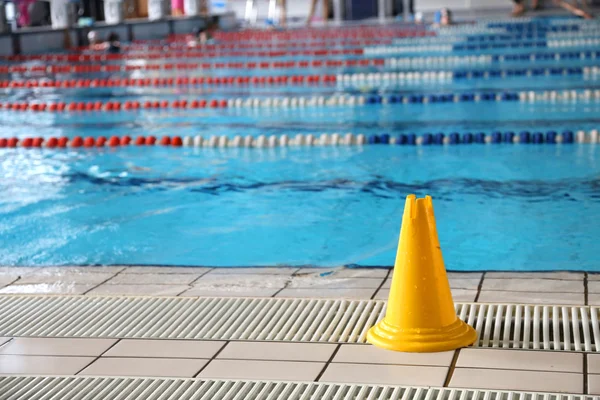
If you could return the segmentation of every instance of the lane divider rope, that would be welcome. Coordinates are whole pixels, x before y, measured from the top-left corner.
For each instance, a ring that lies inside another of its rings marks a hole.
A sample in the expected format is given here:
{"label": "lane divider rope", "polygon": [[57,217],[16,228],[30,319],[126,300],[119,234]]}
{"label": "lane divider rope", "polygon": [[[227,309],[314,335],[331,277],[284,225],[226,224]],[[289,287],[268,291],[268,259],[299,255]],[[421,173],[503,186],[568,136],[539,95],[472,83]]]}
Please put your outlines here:
{"label": "lane divider rope", "polygon": [[523,131],[518,133],[513,132],[473,133],[468,132],[461,134],[457,132],[432,134],[428,133],[417,135],[413,133],[393,135],[387,134],[377,135],[326,133],[320,135],[306,134],[298,134],[292,137],[285,135],[236,136],[232,138],[224,135],[207,137],[199,136],[162,136],[160,139],[154,136],[138,136],[134,138],[130,136],[92,137],[54,137],[0,138],[0,148],[88,148],[142,146],[198,147],[223,148],[233,147],[258,148],[267,148],[297,146],[312,146],[365,145],[379,144],[417,146],[438,145],[481,144],[523,144],[598,143],[599,137],[597,129],[588,132],[584,131],[573,132],[568,130],[558,134],[556,131],[536,132]]}
{"label": "lane divider rope", "polygon": [[222,108],[291,108],[316,107],[351,106],[360,106],[378,104],[406,104],[463,103],[489,101],[502,102],[515,102],[596,101],[600,99],[600,89],[586,89],[584,90],[515,91],[450,94],[368,95],[344,95],[301,97],[265,97],[218,99],[213,99],[161,101],[129,101],[121,102],[117,101],[63,102],[54,103],[34,102],[13,102],[0,103],[0,110],[45,112],[81,112],[104,111],[134,111],[142,109],[165,109],[170,108],[181,109]]}
{"label": "lane divider rope", "polygon": [[254,85],[293,84],[316,83],[329,83],[336,82],[336,75],[287,75],[275,76],[271,75],[269,76],[241,76],[201,77],[155,78],[125,79],[86,79],[54,80],[0,81],[0,88],[90,88],[113,87],[125,87],[129,86],[142,87],[152,86],[157,87],[191,85]]}
{"label": "lane divider rope", "polygon": [[89,73],[112,72],[147,71],[194,70],[199,69],[203,70],[214,69],[264,69],[305,68],[376,67],[382,66],[395,68],[400,67],[428,67],[469,64],[478,64],[486,65],[492,63],[492,56],[440,56],[396,58],[381,58],[338,60],[310,60],[280,61],[238,62],[194,63],[134,64],[125,65],[111,64],[93,65],[95,64],[75,65],[71,64],[49,65],[23,66],[16,65],[10,66],[0,66],[0,74],[17,73],[50,73],[54,74],[63,73]]}
{"label": "lane divider rope", "polygon": [[[336,39],[313,41],[271,41],[266,43],[254,42],[243,42],[239,43],[233,42],[226,42],[215,44],[205,44],[202,48],[207,51],[230,50],[264,50],[287,49],[308,49],[332,47],[362,47],[370,45],[385,44],[392,44],[392,39],[369,38],[360,40],[350,39]],[[158,51],[181,48],[188,48],[189,35],[185,35],[182,39],[174,41],[154,43],[148,42],[122,44],[122,49],[129,51],[141,50],[146,51],[153,50]],[[76,50],[83,51],[87,51],[88,47],[80,47]]]}
{"label": "lane divider rope", "polygon": [[250,58],[248,57],[258,57],[263,58],[272,57],[305,56],[316,57],[339,56],[359,56],[363,55],[363,49],[347,49],[335,50],[324,49],[322,50],[300,51],[266,51],[250,52],[246,51],[232,52],[206,52],[197,50],[191,51],[170,51],[147,53],[115,54],[47,54],[10,56],[7,61],[20,62],[38,60],[48,62],[99,62],[129,60],[159,60],[173,58],[201,58],[238,57]]}
{"label": "lane divider rope", "polygon": [[[405,56],[396,58],[372,59],[367,64],[392,66],[413,65],[473,63],[479,64],[484,63],[518,61],[594,60],[600,58],[600,51],[588,50],[581,51],[531,52],[515,54],[442,55],[428,56]],[[98,67],[102,71],[120,71],[129,69],[162,69],[155,64],[151,67],[139,66],[105,65],[103,68],[97,65],[78,65],[73,63],[81,63],[119,61],[130,59],[135,60],[145,59],[150,60],[159,60],[167,58],[209,58],[211,53],[153,53],[142,58],[133,56],[104,54],[86,55],[34,55],[32,60],[41,60],[47,62],[67,62],[71,64],[57,66],[49,65],[32,67],[16,65],[0,66],[0,73],[36,71],[41,72],[77,72],[77,68],[83,71],[98,72]],[[196,63],[166,63],[167,67],[172,64],[176,69],[211,68],[278,68],[348,66],[366,66],[364,59],[358,58],[349,60],[313,60],[279,61],[275,62],[267,61]],[[340,51],[350,55],[361,56],[364,50],[359,50],[343,51],[334,50],[321,52],[322,57],[341,55]],[[365,56],[395,54],[393,47],[384,47],[376,54],[364,53]],[[302,52],[290,52],[294,56],[307,56]],[[188,64],[191,67],[180,67]],[[268,58],[264,55],[259,57]]]}
{"label": "lane divider rope", "polygon": [[10,80],[0,80],[0,88],[92,88],[115,87],[149,87],[215,85],[271,85],[333,83],[338,82],[349,84],[369,82],[373,83],[395,81],[442,81],[468,79],[478,79],[501,78],[517,76],[535,77],[572,75],[595,76],[600,73],[600,67],[578,67],[568,68],[533,68],[477,70],[443,71],[427,71],[359,73],[331,75],[279,75],[259,76],[177,77],[154,78],[102,79],[38,80],[32,79],[24,81]]}
{"label": "lane divider rope", "polygon": [[475,43],[469,44],[436,44],[417,46],[411,46],[407,45],[401,46],[396,45],[368,46],[364,48],[364,55],[396,54],[401,53],[451,52],[458,51],[476,51],[506,49],[518,49],[522,50],[536,48],[556,48],[579,47],[591,47],[600,45],[600,39],[574,39],[526,42],[479,44]]}
{"label": "lane divider rope", "polygon": [[68,64],[64,65],[36,66],[0,66],[0,73],[25,73],[29,72],[48,73],[88,73],[111,72],[134,71],[143,70],[152,71],[156,71],[208,69],[252,69],[295,68],[350,67],[358,67],[381,66],[385,65],[386,59],[352,59],[348,60],[316,60],[280,61],[274,62],[266,61],[255,62],[181,63],[149,64],[139,65],[135,64],[123,65],[76,65]]}

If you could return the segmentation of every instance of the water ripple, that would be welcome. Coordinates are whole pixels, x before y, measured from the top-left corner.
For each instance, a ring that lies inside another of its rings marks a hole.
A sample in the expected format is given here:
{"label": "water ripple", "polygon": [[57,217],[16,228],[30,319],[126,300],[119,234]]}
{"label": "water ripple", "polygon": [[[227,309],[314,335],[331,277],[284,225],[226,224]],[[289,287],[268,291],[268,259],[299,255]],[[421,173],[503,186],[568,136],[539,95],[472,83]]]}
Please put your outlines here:
{"label": "water ripple", "polygon": [[[507,197],[536,199],[542,201],[551,201],[559,199],[570,201],[589,200],[597,201],[600,197],[600,177],[595,177],[546,181],[536,180],[516,180],[504,181],[464,178],[453,178],[411,182],[400,182],[377,176],[364,180],[354,180],[341,178],[311,181],[297,180],[267,181],[250,180],[245,178],[230,178],[226,180],[221,178],[207,177],[163,178],[148,178],[125,176],[100,177],[81,172],[76,172],[63,177],[71,183],[86,183],[96,186],[102,186],[116,190],[133,187],[148,191],[164,191],[182,189],[195,193],[218,195],[231,192],[272,191],[312,192],[345,191],[352,193],[363,193],[382,198],[396,198],[411,193],[436,195],[441,199],[454,197],[457,193],[495,198]],[[140,194],[139,190],[131,194]]]}

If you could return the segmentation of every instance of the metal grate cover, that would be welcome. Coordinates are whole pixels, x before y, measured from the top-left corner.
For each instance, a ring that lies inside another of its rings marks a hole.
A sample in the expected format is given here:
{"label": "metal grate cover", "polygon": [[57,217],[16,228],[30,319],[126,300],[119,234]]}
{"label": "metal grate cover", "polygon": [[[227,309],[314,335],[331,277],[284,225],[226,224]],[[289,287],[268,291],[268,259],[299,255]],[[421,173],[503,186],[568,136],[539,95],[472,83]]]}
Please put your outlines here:
{"label": "metal grate cover", "polygon": [[408,387],[350,384],[302,383],[267,381],[237,381],[155,378],[81,377],[5,376],[0,378],[0,400],[95,400],[207,400],[211,399],[232,400],[393,400],[586,400],[599,399],[594,396],[498,391],[462,389]]}
{"label": "metal grate cover", "polygon": [[[0,336],[79,337],[238,340],[364,343],[367,330],[384,316],[386,303],[382,301],[364,300],[286,299],[264,298],[187,298],[165,297],[97,297],[75,296],[0,296]],[[456,303],[458,316],[474,327],[478,333],[477,347],[598,352],[600,339],[599,308],[584,306],[557,306]]]}

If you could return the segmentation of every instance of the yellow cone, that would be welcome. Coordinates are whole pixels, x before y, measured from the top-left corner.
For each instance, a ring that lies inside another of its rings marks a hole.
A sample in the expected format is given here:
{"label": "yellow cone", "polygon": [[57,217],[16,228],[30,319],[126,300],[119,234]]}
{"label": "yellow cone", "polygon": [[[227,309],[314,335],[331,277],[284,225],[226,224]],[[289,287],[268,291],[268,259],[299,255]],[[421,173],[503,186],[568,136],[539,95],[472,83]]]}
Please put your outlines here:
{"label": "yellow cone", "polygon": [[409,195],[406,201],[386,315],[382,321],[370,329],[367,336],[367,341],[375,346],[391,350],[409,352],[431,352],[446,351],[470,345],[476,340],[477,335],[475,330],[457,317],[444,265],[437,233],[432,201],[430,196],[417,200],[415,195]]}

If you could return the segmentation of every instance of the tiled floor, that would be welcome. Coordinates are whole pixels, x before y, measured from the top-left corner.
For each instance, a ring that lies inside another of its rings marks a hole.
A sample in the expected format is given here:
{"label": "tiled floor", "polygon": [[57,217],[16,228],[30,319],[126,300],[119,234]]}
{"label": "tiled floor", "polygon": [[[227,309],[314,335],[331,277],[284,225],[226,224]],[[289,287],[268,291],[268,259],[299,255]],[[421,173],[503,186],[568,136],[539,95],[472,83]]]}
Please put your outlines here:
{"label": "tiled floor", "polygon": [[[460,387],[552,392],[600,394],[600,354],[472,348],[433,354],[413,354],[384,351],[368,345],[316,343],[203,341],[191,340],[11,338],[0,338],[0,374],[163,376],[232,379],[256,379]],[[234,268],[122,267],[0,268],[0,294],[81,294],[89,296],[115,295],[178,296],[330,297],[334,298],[387,299],[393,273],[390,269]],[[572,305],[600,304],[600,275],[563,272],[551,273],[450,273],[448,277],[455,301]]]}
{"label": "tiled floor", "polygon": [[[180,340],[14,338],[0,347],[0,374],[18,374],[126,376],[191,377],[220,379],[308,381],[343,383],[379,384],[523,390],[532,391],[600,394],[600,354],[585,355],[581,353],[469,348],[456,351],[424,354],[389,352],[369,345],[348,344],[270,342],[240,342]],[[583,382],[587,379],[587,389]]]}
{"label": "tiled floor", "polygon": [[[389,294],[392,272],[385,268],[356,269],[346,268],[208,268],[123,266],[119,267],[71,267],[25,268],[0,267],[0,294],[66,294],[111,295],[176,296],[213,296],[355,298],[386,299]],[[600,305],[600,275],[565,272],[533,273],[513,273],[493,272],[457,273],[449,272],[448,276],[455,301],[466,302],[488,302],[572,305]]]}

